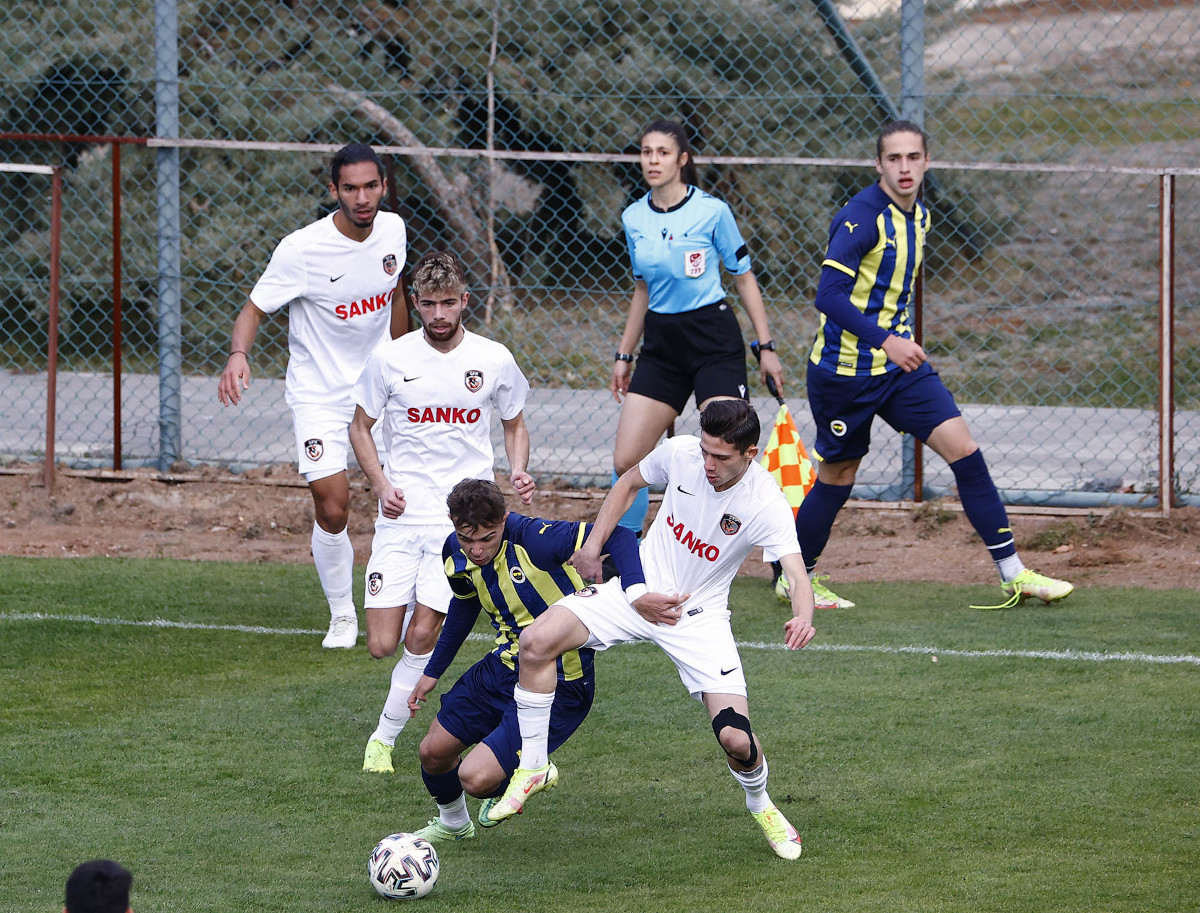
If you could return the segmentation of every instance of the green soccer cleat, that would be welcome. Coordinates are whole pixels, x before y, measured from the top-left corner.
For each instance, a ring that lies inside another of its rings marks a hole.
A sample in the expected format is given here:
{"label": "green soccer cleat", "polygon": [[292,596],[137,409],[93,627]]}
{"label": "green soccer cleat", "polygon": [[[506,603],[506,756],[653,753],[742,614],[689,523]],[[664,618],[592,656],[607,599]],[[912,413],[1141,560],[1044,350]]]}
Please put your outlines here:
{"label": "green soccer cleat", "polygon": [[514,815],[522,813],[525,802],[531,796],[537,793],[554,787],[558,781],[558,771],[553,762],[548,762],[545,766],[536,769],[518,768],[513,774],[505,793],[490,805],[485,805],[480,811],[481,823],[485,812],[487,817],[486,826],[492,826]]}
{"label": "green soccer cleat", "polygon": [[829,579],[828,575],[818,575],[814,570],[810,575],[810,581],[814,594],[815,608],[820,609],[845,609],[854,608],[856,604],[851,600],[840,597],[824,585],[823,581]]}
{"label": "green soccer cleat", "polygon": [[1026,568],[1012,580],[1001,584],[1001,588],[1009,598],[1002,603],[995,605],[972,605],[971,608],[985,610],[1005,609],[1014,607],[1030,597],[1039,598],[1045,605],[1064,599],[1073,592],[1074,586],[1068,582],[1039,574]]}
{"label": "green soccer cleat", "polygon": [[775,572],[774,579],[772,584],[775,595],[780,602],[786,605],[791,605],[790,585],[784,573],[780,570]]}
{"label": "green soccer cleat", "polygon": [[362,771],[373,773],[394,773],[392,758],[393,747],[378,739],[371,739],[366,746]]}
{"label": "green soccer cleat", "polygon": [[801,839],[796,830],[776,806],[772,805],[761,812],[753,812],[752,815],[763,831],[773,851],[781,858],[791,860],[799,859],[802,852]]}
{"label": "green soccer cleat", "polygon": [[425,826],[413,832],[414,836],[421,837],[434,843],[470,839],[475,837],[475,826],[469,819],[464,827],[459,829],[452,829],[441,823],[439,819],[435,818],[428,821]]}
{"label": "green soccer cleat", "polygon": [[500,799],[500,796],[486,798],[479,808],[477,819],[480,826],[486,828],[493,827],[499,824],[500,820],[492,820],[490,816],[491,810]]}

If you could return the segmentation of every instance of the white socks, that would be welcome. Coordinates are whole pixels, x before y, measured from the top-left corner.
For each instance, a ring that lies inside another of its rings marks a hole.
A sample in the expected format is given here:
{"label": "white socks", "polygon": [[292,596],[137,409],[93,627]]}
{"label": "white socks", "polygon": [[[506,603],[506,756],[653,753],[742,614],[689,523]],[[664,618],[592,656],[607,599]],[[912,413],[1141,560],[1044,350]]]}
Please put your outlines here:
{"label": "white socks", "polygon": [[518,685],[513,688],[522,743],[519,765],[524,769],[537,769],[545,766],[548,762],[548,732],[551,709],[556,692],[544,693],[529,691]]}
{"label": "white socks", "polygon": [[1006,583],[1015,579],[1025,568],[1019,556],[1015,554],[995,562],[1001,577],[1002,582]]}
{"label": "white socks", "polygon": [[432,653],[413,655],[406,648],[392,671],[388,695],[376,729],[370,738],[394,746],[396,738],[409,720],[408,699],[422,675]]}
{"label": "white socks", "polygon": [[730,772],[743,788],[746,794],[746,803],[748,810],[754,813],[762,812],[772,804],[766,789],[768,774],[768,766],[764,756],[761,766],[756,769],[744,772],[730,768]]}
{"label": "white socks", "polygon": [[448,805],[438,804],[440,822],[445,826],[453,830],[463,830],[470,822],[470,816],[466,803],[465,793],[461,793],[455,801]]}
{"label": "white socks", "polygon": [[314,524],[311,542],[312,553],[320,581],[329,604],[332,616],[356,616],[353,598],[353,576],[354,550],[346,528],[336,534],[327,532],[318,525]]}

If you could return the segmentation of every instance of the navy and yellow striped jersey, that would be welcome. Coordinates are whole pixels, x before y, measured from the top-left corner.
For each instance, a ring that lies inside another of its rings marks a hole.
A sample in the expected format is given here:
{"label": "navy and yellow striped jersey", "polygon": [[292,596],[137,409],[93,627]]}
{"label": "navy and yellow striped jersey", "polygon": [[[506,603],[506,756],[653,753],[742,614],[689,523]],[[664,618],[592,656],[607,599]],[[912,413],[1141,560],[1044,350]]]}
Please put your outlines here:
{"label": "navy and yellow striped jersey", "polygon": [[[527,626],[549,606],[586,585],[574,567],[565,563],[582,545],[590,529],[590,523],[542,520],[510,512],[505,522],[502,544],[495,558],[483,567],[475,565],[461,548],[454,532],[447,539],[442,553],[453,596],[438,644],[426,667],[426,674],[439,679],[465,640],[481,609],[486,610],[497,633],[493,652],[509,669],[518,669],[518,640],[521,629]],[[558,659],[559,679],[570,681],[591,675],[594,650],[577,648]],[[635,554],[637,542],[630,536]]]}
{"label": "navy and yellow striped jersey", "polygon": [[899,208],[877,183],[854,196],[834,217],[816,301],[821,317],[809,361],[839,376],[875,376],[900,367],[888,360],[880,347],[889,334],[912,338],[908,310],[923,257],[924,243],[931,224],[929,210],[918,200],[910,213]]}

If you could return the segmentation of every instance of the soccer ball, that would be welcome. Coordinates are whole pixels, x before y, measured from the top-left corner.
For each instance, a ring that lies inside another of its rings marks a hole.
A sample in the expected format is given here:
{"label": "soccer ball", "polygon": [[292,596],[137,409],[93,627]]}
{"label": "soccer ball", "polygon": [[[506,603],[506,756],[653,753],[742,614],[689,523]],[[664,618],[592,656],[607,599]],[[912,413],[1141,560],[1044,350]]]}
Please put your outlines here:
{"label": "soccer ball", "polygon": [[374,848],[368,860],[368,873],[371,884],[381,896],[388,899],[415,898],[423,897],[433,889],[440,871],[440,863],[436,850],[430,841],[410,833],[396,833],[383,838]]}

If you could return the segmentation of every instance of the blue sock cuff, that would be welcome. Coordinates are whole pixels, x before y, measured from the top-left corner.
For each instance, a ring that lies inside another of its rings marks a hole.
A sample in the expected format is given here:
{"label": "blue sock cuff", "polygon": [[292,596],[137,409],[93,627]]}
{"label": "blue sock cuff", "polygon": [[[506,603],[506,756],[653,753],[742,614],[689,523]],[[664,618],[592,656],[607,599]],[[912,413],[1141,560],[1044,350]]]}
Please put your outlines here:
{"label": "blue sock cuff", "polygon": [[464,793],[458,774],[459,765],[455,765],[454,770],[441,774],[430,774],[422,769],[421,775],[428,792],[439,805],[448,805],[456,801]]}

